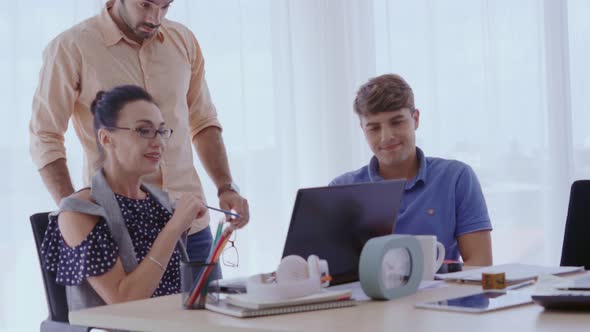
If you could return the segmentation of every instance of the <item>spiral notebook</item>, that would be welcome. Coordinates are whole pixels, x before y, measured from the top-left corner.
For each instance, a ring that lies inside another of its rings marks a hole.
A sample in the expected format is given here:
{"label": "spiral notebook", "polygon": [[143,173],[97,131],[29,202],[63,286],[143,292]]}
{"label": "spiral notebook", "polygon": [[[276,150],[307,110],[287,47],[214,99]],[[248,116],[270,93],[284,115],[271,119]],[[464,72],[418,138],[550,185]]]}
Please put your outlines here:
{"label": "spiral notebook", "polygon": [[226,299],[229,304],[240,307],[251,309],[265,309],[301,305],[306,305],[324,302],[329,302],[345,300],[349,300],[352,296],[352,289],[343,289],[335,290],[322,288],[321,291],[307,296],[282,300],[277,301],[265,300],[260,300],[252,297],[247,294],[235,294],[227,295]]}
{"label": "spiral notebook", "polygon": [[206,303],[206,309],[223,314],[242,318],[246,318],[264,316],[284,314],[301,312],[348,307],[356,305],[356,301],[352,299],[308,304],[290,306],[262,309],[250,309],[236,306],[231,304],[225,299],[224,299],[214,303]]}

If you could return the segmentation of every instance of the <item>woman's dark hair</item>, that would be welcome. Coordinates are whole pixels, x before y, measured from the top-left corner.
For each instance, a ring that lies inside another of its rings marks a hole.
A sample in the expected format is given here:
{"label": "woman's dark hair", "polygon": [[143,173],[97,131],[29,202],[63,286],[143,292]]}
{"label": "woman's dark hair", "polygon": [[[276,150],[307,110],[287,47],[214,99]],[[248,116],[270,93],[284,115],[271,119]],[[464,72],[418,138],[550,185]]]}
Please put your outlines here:
{"label": "woman's dark hair", "polygon": [[100,156],[99,164],[102,164],[104,157],[104,151],[98,139],[98,130],[102,128],[111,128],[116,127],[119,113],[124,107],[128,103],[142,100],[157,105],[151,95],[141,87],[134,85],[121,85],[113,88],[107,91],[99,91],[91,105],[91,111],[94,117],[93,123],[95,136]]}

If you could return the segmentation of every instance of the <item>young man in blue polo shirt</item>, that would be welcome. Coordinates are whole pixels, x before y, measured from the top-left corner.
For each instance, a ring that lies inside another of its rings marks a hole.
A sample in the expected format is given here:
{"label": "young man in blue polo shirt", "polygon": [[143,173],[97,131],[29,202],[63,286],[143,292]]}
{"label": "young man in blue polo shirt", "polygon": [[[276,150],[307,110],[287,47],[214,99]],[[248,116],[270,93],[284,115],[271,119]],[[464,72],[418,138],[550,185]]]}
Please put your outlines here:
{"label": "young man in blue polo shirt", "polygon": [[485,201],[478,179],[470,166],[458,161],[425,156],[421,149],[416,147],[415,138],[415,130],[419,127],[420,111],[415,108],[413,90],[400,75],[388,74],[371,79],[358,90],[353,108],[359,117],[362,130],[374,155],[367,166],[340,176],[333,180],[329,185],[341,185],[403,178],[407,179],[404,195],[395,228],[397,234],[436,235],[439,241],[446,247],[446,259],[458,260],[460,255],[466,265],[483,266],[492,265],[491,232],[492,228]]}

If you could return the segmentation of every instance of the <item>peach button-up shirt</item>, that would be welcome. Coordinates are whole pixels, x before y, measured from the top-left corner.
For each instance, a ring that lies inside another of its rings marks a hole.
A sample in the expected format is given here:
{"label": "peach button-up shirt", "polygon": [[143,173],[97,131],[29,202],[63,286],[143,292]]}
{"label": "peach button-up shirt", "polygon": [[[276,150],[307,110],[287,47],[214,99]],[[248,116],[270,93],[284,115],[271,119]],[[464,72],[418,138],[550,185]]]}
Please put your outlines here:
{"label": "peach button-up shirt", "polygon": [[[118,28],[109,13],[113,2],[108,2],[101,14],[84,21],[60,34],[48,45],[43,54],[43,64],[37,89],[34,96],[32,115],[30,123],[30,153],[38,169],[66,156],[64,144],[64,135],[70,118],[84,150],[84,182],[87,186],[95,170],[99,156],[93,128],[93,119],[90,106],[98,91],[107,90],[122,84],[134,84],[142,87],[152,95],[162,111],[165,123],[175,131],[166,146],[159,172],[145,177],[144,182],[156,184],[176,198],[183,192],[197,192],[204,198],[199,177],[193,164],[192,138],[202,130],[210,126],[221,127],[204,76],[204,61],[198,42],[190,30],[177,22],[164,20],[155,36],[140,45],[126,37]],[[207,226],[209,220],[207,216],[195,222],[191,231],[195,232]]]}

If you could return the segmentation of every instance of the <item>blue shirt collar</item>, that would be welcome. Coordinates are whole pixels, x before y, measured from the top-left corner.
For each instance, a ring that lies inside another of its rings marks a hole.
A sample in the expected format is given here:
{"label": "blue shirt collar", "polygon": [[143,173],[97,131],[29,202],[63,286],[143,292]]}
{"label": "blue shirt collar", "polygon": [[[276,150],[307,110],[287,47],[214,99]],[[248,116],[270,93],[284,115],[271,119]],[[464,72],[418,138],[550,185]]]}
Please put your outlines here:
{"label": "blue shirt collar", "polygon": [[[406,191],[411,189],[419,182],[425,183],[427,176],[427,161],[422,150],[416,146],[416,152],[419,164],[418,172],[415,178],[407,181],[405,187]],[[369,162],[368,172],[369,178],[371,182],[381,181],[385,180],[379,175],[379,164],[377,159],[374,155]]]}

